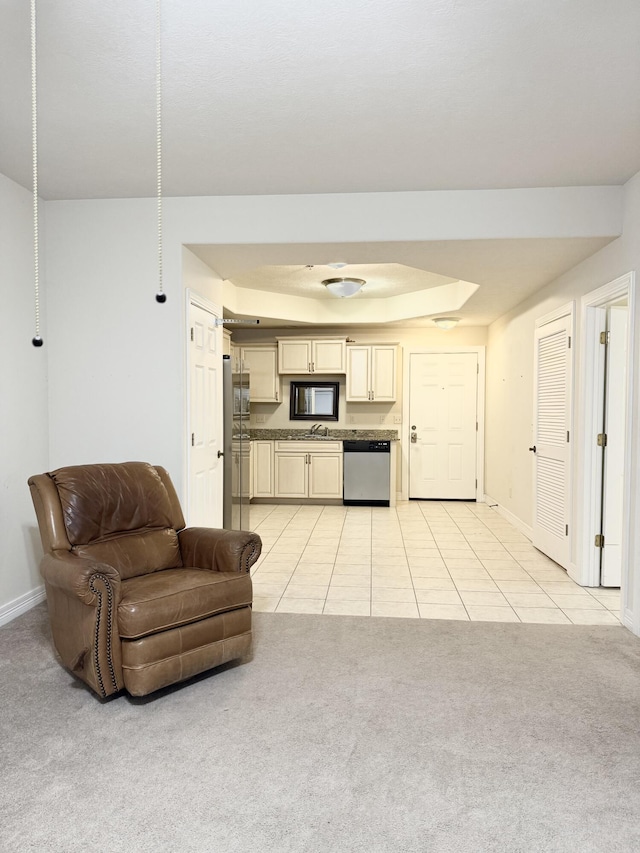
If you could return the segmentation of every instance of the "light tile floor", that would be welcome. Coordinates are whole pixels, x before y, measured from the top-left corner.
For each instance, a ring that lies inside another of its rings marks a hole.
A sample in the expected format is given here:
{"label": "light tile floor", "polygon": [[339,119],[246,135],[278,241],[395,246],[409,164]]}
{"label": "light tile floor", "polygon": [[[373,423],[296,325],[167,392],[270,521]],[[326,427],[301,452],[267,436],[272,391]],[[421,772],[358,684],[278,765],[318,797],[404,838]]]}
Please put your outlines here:
{"label": "light tile floor", "polygon": [[251,526],[262,538],[264,552],[252,570],[255,610],[266,611],[534,623],[619,625],[620,590],[579,587],[560,566],[535,549],[527,538],[484,503],[414,501],[400,503],[395,508],[289,505],[251,505]]}

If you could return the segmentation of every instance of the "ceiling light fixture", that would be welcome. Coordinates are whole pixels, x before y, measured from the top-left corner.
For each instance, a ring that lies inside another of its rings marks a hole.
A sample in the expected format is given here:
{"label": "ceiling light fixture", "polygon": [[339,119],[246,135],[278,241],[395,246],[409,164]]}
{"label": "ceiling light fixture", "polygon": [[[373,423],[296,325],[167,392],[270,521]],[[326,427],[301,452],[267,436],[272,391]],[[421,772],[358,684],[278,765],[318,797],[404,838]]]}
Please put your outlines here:
{"label": "ceiling light fixture", "polygon": [[439,328],[443,330],[449,330],[455,327],[459,321],[459,318],[449,317],[439,317],[433,319],[434,324]]}
{"label": "ceiling light fixture", "polygon": [[354,278],[332,278],[321,281],[322,283],[332,295],[342,298],[348,298],[357,294],[366,283],[365,280]]}

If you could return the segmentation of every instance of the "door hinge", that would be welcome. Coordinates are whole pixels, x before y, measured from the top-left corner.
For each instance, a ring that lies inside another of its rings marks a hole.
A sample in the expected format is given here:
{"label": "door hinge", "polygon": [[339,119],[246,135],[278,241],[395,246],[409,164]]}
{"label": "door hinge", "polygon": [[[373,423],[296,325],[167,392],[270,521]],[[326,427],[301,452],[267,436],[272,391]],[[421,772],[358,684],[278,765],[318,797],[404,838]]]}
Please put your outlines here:
{"label": "door hinge", "polygon": [[479,362],[477,365],[477,375],[479,375]]}
{"label": "door hinge", "polygon": [[606,447],[607,445],[607,434],[603,433],[599,433],[597,437],[597,445],[600,447]]}
{"label": "door hinge", "polygon": [[567,523],[565,526],[565,535],[568,536],[569,530],[569,526]]}
{"label": "door hinge", "polygon": [[566,439],[568,444],[570,441],[570,431],[567,431],[567,437]]}
{"label": "door hinge", "polygon": [[195,433],[192,433],[191,436],[191,445],[192,447],[195,446]]}
{"label": "door hinge", "polygon": [[610,332],[606,331],[602,331],[599,336],[599,340],[600,344],[606,345],[609,344],[610,340]]}
{"label": "door hinge", "polygon": [[595,547],[599,548],[603,548],[605,543],[604,535],[602,534],[596,534],[595,537],[594,543]]}
{"label": "door hinge", "polygon": [[475,483],[475,487],[477,490],[478,484],[478,482],[476,478]]}
{"label": "door hinge", "polygon": [[568,336],[568,349],[571,349],[571,336]]}
{"label": "door hinge", "polygon": [[194,327],[191,327],[190,330],[190,339],[193,343],[194,339]]}
{"label": "door hinge", "polygon": [[476,433],[478,430],[479,426],[477,420],[476,423]]}

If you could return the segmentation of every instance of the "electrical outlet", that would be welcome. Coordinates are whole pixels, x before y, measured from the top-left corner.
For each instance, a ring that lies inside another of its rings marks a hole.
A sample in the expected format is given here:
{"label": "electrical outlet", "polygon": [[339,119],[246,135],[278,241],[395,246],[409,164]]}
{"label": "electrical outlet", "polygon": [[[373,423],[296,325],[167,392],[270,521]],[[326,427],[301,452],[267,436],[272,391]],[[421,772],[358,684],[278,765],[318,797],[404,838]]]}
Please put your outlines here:
{"label": "electrical outlet", "polygon": [[385,423],[386,417],[385,415],[380,415],[380,423],[383,424]]}
{"label": "electrical outlet", "polygon": [[352,424],[355,423],[355,416],[353,415],[349,415],[348,418],[348,422]]}
{"label": "electrical outlet", "polygon": [[257,414],[256,417],[256,423],[259,423],[264,424],[266,421],[266,416],[263,414]]}
{"label": "electrical outlet", "polygon": [[393,419],[394,424],[401,424],[402,422],[402,416],[400,415],[394,415],[394,421]]}

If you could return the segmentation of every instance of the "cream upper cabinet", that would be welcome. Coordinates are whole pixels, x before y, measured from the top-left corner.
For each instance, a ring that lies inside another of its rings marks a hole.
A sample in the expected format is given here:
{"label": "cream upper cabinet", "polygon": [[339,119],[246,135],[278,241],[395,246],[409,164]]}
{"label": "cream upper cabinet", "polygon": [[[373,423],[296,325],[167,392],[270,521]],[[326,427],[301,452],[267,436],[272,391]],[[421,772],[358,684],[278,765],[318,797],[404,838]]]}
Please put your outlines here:
{"label": "cream upper cabinet", "polygon": [[281,374],[338,374],[346,372],[346,341],[342,339],[300,339],[293,338],[278,340],[278,369]]}
{"label": "cream upper cabinet", "polygon": [[280,402],[279,381],[277,369],[277,351],[276,344],[270,345],[255,345],[242,347],[241,354],[244,369],[249,372],[250,390],[250,402]]}
{"label": "cream upper cabinet", "polygon": [[396,345],[379,345],[353,345],[347,346],[347,361],[346,400],[353,402],[394,402],[396,398],[396,359],[397,349]]}

